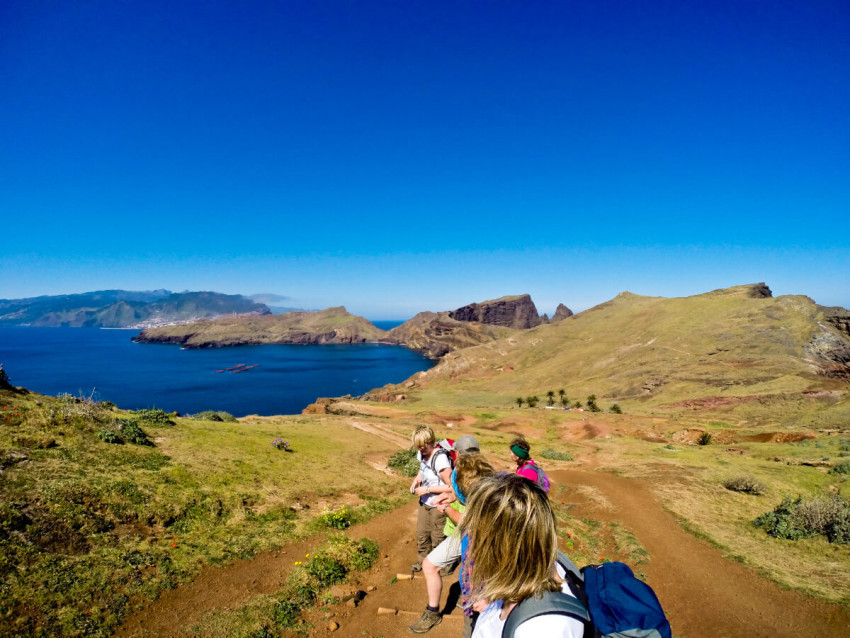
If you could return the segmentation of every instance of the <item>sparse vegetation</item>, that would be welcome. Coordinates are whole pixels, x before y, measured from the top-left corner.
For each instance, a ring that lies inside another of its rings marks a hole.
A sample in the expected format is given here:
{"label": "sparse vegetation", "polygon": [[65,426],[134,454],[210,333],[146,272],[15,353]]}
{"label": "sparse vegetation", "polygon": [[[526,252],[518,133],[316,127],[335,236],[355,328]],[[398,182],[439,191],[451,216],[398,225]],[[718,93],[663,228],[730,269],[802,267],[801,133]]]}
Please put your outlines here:
{"label": "sparse vegetation", "polygon": [[765,493],[767,488],[762,482],[752,477],[746,476],[738,476],[726,480],[723,484],[726,489],[739,492],[755,495],[761,495]]}
{"label": "sparse vegetation", "polygon": [[165,426],[174,425],[171,415],[160,409],[144,409],[135,411],[132,413],[138,420],[143,421],[147,424],[157,426]]}
{"label": "sparse vegetation", "polygon": [[850,462],[843,462],[838,464],[831,468],[830,474],[850,474]]}
{"label": "sparse vegetation", "polygon": [[617,414],[622,414],[622,410],[619,404],[615,403],[614,405],[613,403],[610,409],[611,412]]}
{"label": "sparse vegetation", "polygon": [[420,465],[416,455],[416,450],[413,448],[404,450],[400,450],[392,455],[387,462],[388,467],[399,472],[405,476],[410,477],[416,476],[420,469]]}
{"label": "sparse vegetation", "polygon": [[547,459],[569,461],[573,461],[574,459],[570,453],[558,451],[551,448],[547,448],[540,452],[540,456]]}
{"label": "sparse vegetation", "polygon": [[770,536],[791,540],[796,540],[818,535],[826,536],[831,543],[850,544],[850,503],[838,496],[828,496],[806,499],[801,496],[794,499],[787,495],[774,510],[758,517],[752,523],[757,527],[763,528]]}
{"label": "sparse vegetation", "polygon": [[333,536],[327,545],[312,555],[308,554],[308,562],[297,561],[287,580],[287,586],[274,597],[276,601],[270,611],[271,621],[282,628],[293,629],[298,625],[302,611],[306,608],[312,606],[325,588],[343,581],[349,572],[368,569],[377,560],[379,547],[374,541],[365,538],[355,541],[343,536]]}
{"label": "sparse vegetation", "polygon": [[326,506],[317,518],[321,525],[328,528],[341,530],[346,529],[352,524],[353,512],[352,508],[347,505],[343,505],[338,508],[332,509]]}
{"label": "sparse vegetation", "polygon": [[238,419],[228,412],[222,411],[214,411],[206,410],[208,411],[203,411],[194,415],[194,419],[202,420],[220,422],[238,422]]}
{"label": "sparse vegetation", "polygon": [[698,445],[702,446],[706,446],[711,444],[713,438],[711,433],[707,432],[702,432],[697,440]]}

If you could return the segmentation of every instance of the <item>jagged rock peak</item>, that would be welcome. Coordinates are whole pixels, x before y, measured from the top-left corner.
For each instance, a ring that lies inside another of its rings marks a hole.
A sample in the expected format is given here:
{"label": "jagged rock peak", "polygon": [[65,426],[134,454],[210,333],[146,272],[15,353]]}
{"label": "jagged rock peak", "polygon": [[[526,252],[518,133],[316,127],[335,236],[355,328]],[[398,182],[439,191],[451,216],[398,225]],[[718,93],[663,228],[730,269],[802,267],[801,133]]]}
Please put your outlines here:
{"label": "jagged rock peak", "polygon": [[520,329],[531,328],[541,324],[541,319],[533,302],[528,294],[513,296],[507,296],[494,300],[470,304],[448,313],[452,319],[465,322],[474,322]]}
{"label": "jagged rock peak", "polygon": [[760,282],[751,286],[749,296],[756,298],[772,298],[772,292],[769,288],[764,282]]}
{"label": "jagged rock peak", "polygon": [[553,316],[550,321],[551,323],[555,323],[574,315],[573,311],[566,306],[562,303],[559,303]]}

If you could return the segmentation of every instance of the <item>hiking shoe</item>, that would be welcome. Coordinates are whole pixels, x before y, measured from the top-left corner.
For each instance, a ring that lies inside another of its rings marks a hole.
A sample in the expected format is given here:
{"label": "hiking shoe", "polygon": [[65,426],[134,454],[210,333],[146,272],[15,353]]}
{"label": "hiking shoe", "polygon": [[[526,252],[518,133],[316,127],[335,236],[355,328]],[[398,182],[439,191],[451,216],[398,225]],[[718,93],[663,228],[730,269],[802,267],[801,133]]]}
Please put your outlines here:
{"label": "hiking shoe", "polygon": [[411,572],[421,572],[422,570],[422,562],[420,561],[415,562],[417,563],[412,564],[411,568]]}
{"label": "hiking shoe", "polygon": [[411,632],[420,634],[425,633],[437,625],[442,621],[442,617],[439,612],[434,612],[426,609],[418,621],[408,627]]}

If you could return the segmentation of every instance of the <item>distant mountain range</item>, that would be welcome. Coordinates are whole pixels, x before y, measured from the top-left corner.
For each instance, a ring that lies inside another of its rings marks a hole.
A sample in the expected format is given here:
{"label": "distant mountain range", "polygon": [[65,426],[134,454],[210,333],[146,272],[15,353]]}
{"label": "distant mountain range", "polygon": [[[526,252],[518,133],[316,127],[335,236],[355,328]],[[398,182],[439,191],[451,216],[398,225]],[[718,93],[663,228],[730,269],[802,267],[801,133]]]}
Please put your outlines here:
{"label": "distant mountain range", "polygon": [[151,291],[106,290],[76,294],[0,300],[0,325],[38,326],[43,327],[80,327],[140,329],[217,318],[232,315],[264,315],[271,314],[269,307],[241,295],[229,295],[213,292],[191,292],[175,293],[162,289]]}

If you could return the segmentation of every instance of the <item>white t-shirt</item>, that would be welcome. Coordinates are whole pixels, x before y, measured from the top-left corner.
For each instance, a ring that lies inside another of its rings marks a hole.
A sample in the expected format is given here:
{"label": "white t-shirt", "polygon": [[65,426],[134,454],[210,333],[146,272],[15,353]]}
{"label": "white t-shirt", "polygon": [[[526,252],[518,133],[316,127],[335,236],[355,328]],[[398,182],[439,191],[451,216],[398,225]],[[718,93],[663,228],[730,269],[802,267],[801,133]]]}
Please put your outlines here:
{"label": "white t-shirt", "polygon": [[[440,485],[445,483],[438,474],[444,469],[452,467],[448,453],[439,452],[436,448],[427,462],[423,460],[421,452],[417,452],[417,457],[420,463],[420,473],[422,477],[421,485],[427,487]],[[420,501],[429,506],[433,507],[433,501],[437,499],[439,495],[425,495],[420,496]],[[434,468],[436,472],[432,469],[432,460],[434,463]],[[437,455],[436,460],[432,455]]]}
{"label": "white t-shirt", "polygon": [[[584,624],[574,618],[558,614],[548,614],[529,619],[518,626],[514,634],[515,638],[584,638]],[[505,622],[500,617],[502,609],[502,601],[500,600],[488,605],[478,618],[471,638],[501,638],[502,632]],[[563,582],[562,591],[569,595],[573,595],[567,584]],[[563,578],[563,571],[558,564],[558,572]]]}

